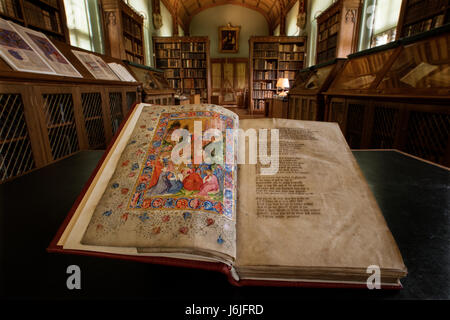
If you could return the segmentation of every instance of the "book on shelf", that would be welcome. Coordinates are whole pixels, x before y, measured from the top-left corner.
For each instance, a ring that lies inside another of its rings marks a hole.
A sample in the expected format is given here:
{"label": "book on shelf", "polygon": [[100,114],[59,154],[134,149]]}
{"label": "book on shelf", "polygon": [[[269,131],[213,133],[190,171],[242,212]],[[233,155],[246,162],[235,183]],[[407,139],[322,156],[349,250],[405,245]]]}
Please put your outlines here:
{"label": "book on shelf", "polygon": [[[394,239],[372,194],[337,124],[333,123],[279,119],[259,119],[239,120],[238,115],[222,107],[207,105],[192,105],[163,107],[141,104],[136,106],[125,121],[49,247],[50,252],[88,255],[221,271],[225,273],[233,285],[258,285],[338,287],[367,287],[368,267],[378,266],[382,288],[400,288],[400,278],[406,276],[406,268]],[[251,136],[252,132],[265,151],[253,163],[236,164],[237,150],[248,160],[253,148],[231,130],[241,129]],[[197,136],[192,147],[183,137]],[[268,129],[268,135],[256,136],[260,129]],[[203,134],[207,129],[215,129],[214,136]],[[185,129],[180,137],[176,130]]]}

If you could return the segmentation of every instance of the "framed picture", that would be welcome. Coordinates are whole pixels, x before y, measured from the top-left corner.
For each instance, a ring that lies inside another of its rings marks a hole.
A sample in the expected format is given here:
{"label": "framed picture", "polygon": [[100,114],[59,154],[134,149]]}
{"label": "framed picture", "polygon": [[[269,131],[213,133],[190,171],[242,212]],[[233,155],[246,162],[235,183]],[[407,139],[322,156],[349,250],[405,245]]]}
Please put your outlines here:
{"label": "framed picture", "polygon": [[239,39],[240,27],[238,26],[234,27],[229,24],[227,26],[223,26],[219,27],[219,52],[224,53],[237,53],[239,50]]}

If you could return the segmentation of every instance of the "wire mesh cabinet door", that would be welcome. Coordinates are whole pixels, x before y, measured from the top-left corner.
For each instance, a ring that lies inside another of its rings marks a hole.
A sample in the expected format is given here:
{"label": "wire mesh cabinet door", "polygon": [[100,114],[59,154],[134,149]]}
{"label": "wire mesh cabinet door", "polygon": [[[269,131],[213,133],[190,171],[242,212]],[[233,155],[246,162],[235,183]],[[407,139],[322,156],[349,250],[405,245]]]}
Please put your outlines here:
{"label": "wire mesh cabinet door", "polygon": [[125,100],[123,96],[123,90],[119,88],[112,88],[106,90],[107,99],[108,103],[108,108],[111,127],[112,135],[115,135],[119,128],[125,116],[125,111],[126,109],[125,104]]}
{"label": "wire mesh cabinet door", "polygon": [[106,130],[105,125],[106,121],[105,106],[105,96],[102,87],[83,87],[80,88],[79,96],[81,108],[81,121],[84,128],[85,141],[87,149],[105,149],[107,142],[110,138],[110,135],[106,135]]}
{"label": "wire mesh cabinet door", "polygon": [[22,175],[46,164],[46,158],[44,150],[40,137],[41,137],[40,126],[31,104],[31,97],[30,88],[20,85],[7,85],[0,82],[0,184],[15,177]]}
{"label": "wire mesh cabinet door", "polygon": [[49,162],[53,162],[77,153],[80,149],[80,141],[84,141],[83,134],[83,127],[79,120],[80,106],[75,103],[77,91],[75,87],[42,87],[34,87],[35,103],[36,110],[39,114],[39,118],[43,135],[43,141],[47,151]]}

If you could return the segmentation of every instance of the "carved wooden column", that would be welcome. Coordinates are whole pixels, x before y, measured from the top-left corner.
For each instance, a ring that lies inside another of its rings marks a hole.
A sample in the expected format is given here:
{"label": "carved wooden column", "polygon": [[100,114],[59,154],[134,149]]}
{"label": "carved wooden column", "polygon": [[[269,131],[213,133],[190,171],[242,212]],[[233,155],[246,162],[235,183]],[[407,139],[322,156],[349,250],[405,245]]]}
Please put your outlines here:
{"label": "carved wooden column", "polygon": [[117,1],[102,0],[102,5],[104,18],[105,28],[105,53],[115,58],[122,59],[126,59],[124,52],[125,50],[123,41],[121,36],[123,31],[122,28],[121,13],[120,8]]}

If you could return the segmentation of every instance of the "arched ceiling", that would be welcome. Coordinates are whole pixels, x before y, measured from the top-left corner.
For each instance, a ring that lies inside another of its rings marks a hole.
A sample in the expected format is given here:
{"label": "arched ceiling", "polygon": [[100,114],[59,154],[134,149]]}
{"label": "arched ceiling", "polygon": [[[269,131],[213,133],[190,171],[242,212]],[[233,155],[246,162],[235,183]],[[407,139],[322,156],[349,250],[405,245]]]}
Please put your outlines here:
{"label": "arched ceiling", "polygon": [[161,0],[175,18],[176,16],[178,23],[182,26],[185,31],[189,31],[189,26],[192,19],[195,15],[202,11],[215,6],[229,4],[242,6],[259,12],[265,17],[269,25],[269,28],[272,30],[278,25],[281,15],[285,15],[292,7],[296,2],[296,0]]}

